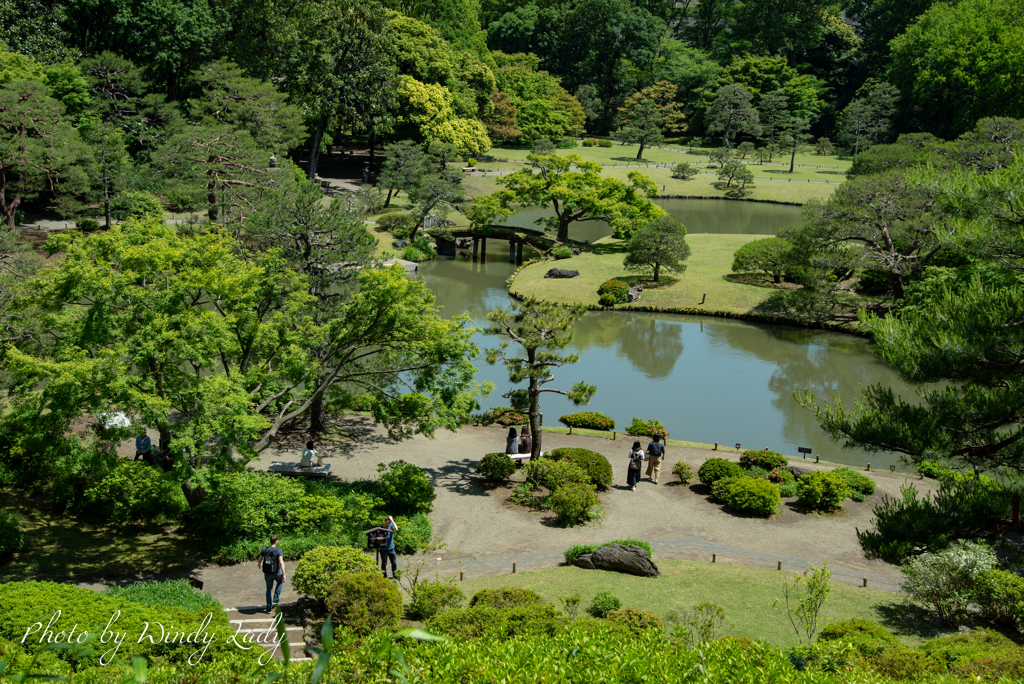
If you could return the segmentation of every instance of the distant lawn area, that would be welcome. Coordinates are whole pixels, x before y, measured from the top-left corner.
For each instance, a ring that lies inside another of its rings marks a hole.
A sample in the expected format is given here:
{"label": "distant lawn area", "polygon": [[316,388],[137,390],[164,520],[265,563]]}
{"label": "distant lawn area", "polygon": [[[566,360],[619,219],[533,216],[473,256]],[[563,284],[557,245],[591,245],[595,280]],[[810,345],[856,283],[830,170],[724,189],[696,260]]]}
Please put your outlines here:
{"label": "distant lawn area", "polygon": [[[782,597],[782,581],[796,577],[791,573],[719,563],[714,564],[660,559],[653,558],[662,573],[660,577],[652,579],[612,572],[566,567],[464,581],[458,585],[470,597],[479,589],[509,586],[534,590],[557,607],[559,598],[578,592],[581,597],[581,614],[599,591],[612,591],[625,605],[650,610],[663,617],[670,612],[689,609],[698,603],[710,602],[724,608],[726,621],[721,633],[762,639],[781,647],[797,646],[800,641],[791,627],[783,605],[771,607],[773,601]],[[821,625],[856,617],[878,622],[896,634],[908,645],[915,645],[935,635],[934,622],[919,608],[905,605],[900,594],[869,588],[861,588],[833,580],[830,595],[822,611]]]}

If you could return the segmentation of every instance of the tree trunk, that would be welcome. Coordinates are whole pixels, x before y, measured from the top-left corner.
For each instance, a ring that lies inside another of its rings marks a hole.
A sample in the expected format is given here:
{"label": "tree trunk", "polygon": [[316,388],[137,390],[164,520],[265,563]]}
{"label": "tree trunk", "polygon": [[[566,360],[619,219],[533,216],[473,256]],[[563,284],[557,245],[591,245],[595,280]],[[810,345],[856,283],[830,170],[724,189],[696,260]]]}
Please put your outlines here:
{"label": "tree trunk", "polygon": [[557,235],[557,239],[562,242],[568,241],[568,227],[570,222],[563,219],[560,219]]}
{"label": "tree trunk", "polygon": [[[538,458],[542,452],[542,431],[540,421],[539,401],[540,387],[535,377],[530,377],[528,390],[530,402],[528,411],[528,415],[532,437],[531,460]],[[535,359],[536,349],[527,349],[527,354],[528,362],[532,365]]]}
{"label": "tree trunk", "polygon": [[105,227],[110,230],[112,223],[110,209],[109,184],[109,180],[108,167],[106,159],[105,149],[102,154],[103,166],[103,178],[104,200]]}
{"label": "tree trunk", "polygon": [[323,396],[321,395],[314,399],[310,407],[310,432],[317,433],[321,433],[325,431],[326,427],[326,416],[324,412]]}
{"label": "tree trunk", "polygon": [[790,166],[789,173],[793,173],[794,171],[795,154],[797,147],[795,141],[791,151],[791,161]]}
{"label": "tree trunk", "polygon": [[655,282],[659,282],[660,268],[660,262],[656,262],[655,264],[653,277],[654,281]]}
{"label": "tree trunk", "polygon": [[314,132],[313,140],[310,152],[310,156],[308,170],[307,174],[309,179],[314,179],[316,175],[321,143],[328,121],[327,117],[325,116],[320,119]]}
{"label": "tree trunk", "polygon": [[905,293],[905,288],[903,280],[898,274],[890,272],[889,275],[890,286],[892,290],[893,294],[896,299],[902,299]]}
{"label": "tree trunk", "polygon": [[642,154],[644,150],[645,144],[645,142],[641,139],[640,143],[639,144],[639,149],[638,153],[635,160],[640,161],[642,158]]}
{"label": "tree trunk", "polygon": [[1015,492],[1012,494],[1011,507],[1011,523],[1016,526],[1021,526],[1021,521],[1020,511],[1021,495],[1019,492]]}
{"label": "tree trunk", "polygon": [[206,498],[207,492],[200,487],[193,487],[189,482],[182,482],[181,487],[184,495],[191,509],[194,508]]}
{"label": "tree trunk", "polygon": [[781,273],[777,273],[773,274],[774,283],[779,284],[782,282]]}
{"label": "tree trunk", "polygon": [[389,207],[392,196],[392,194],[394,190],[394,188],[389,187],[388,194],[385,202],[383,206],[385,208]]}

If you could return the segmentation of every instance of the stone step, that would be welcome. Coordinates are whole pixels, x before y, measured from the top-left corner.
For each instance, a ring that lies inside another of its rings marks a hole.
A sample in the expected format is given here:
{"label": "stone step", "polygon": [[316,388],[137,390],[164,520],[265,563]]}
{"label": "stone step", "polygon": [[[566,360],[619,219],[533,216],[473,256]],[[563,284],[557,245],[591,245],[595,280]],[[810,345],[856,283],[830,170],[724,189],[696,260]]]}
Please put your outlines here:
{"label": "stone step", "polygon": [[[265,613],[263,606],[247,606],[225,609],[230,625],[241,635],[250,635],[254,637],[263,637],[269,630],[273,630],[270,635],[271,639],[277,639],[275,621],[283,618],[286,632],[289,642],[290,660],[298,662],[312,660],[305,652],[305,644],[303,638],[303,628],[297,624],[298,618],[294,614],[289,615],[293,606],[288,604],[281,604],[281,617]],[[273,658],[279,661],[284,661],[283,649],[273,643],[256,642],[268,650],[274,651]]]}

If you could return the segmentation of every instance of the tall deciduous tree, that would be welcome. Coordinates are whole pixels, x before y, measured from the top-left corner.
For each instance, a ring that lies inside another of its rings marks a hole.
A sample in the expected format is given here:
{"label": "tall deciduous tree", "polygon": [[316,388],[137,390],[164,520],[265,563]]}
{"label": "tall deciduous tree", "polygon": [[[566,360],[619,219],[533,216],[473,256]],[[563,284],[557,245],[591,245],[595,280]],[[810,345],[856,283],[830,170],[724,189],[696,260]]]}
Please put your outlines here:
{"label": "tall deciduous tree", "polygon": [[637,228],[665,213],[649,199],[657,194],[656,184],[637,171],[628,173],[629,182],[601,176],[601,165],[585,161],[577,154],[531,155],[527,157],[529,167],[497,179],[505,187],[489,196],[476,200],[467,211],[474,224],[481,226],[513,214],[516,207],[537,206],[553,209],[555,217],[538,219],[538,224],[557,230],[557,239],[568,241],[570,224],[581,221],[602,220],[610,223],[617,238],[629,238]]}
{"label": "tall deciduous tree", "polygon": [[653,99],[646,99],[634,105],[630,111],[628,119],[616,133],[616,137],[624,142],[637,143],[639,147],[636,159],[641,161],[645,145],[655,144],[663,140],[661,129],[664,120]]}
{"label": "tall deciduous tree", "polygon": [[760,133],[759,115],[752,103],[752,93],[746,88],[737,84],[729,84],[720,88],[714,101],[707,112],[708,132],[721,132],[730,154],[732,150],[731,140],[734,136],[741,133],[756,135]]}
{"label": "tall deciduous tree", "polygon": [[656,219],[636,232],[629,241],[623,265],[627,270],[644,272],[651,271],[654,282],[658,282],[662,269],[672,273],[682,273],[687,268],[683,262],[690,256],[690,249],[685,239],[686,231],[682,224],[670,216],[665,215]]}
{"label": "tall deciduous tree", "polygon": [[[496,349],[487,349],[488,364],[503,363],[508,370],[510,382],[517,384],[527,381],[527,388],[511,390],[502,396],[510,399],[512,407],[527,412],[533,437],[532,457],[537,458],[542,451],[542,431],[540,421],[540,398],[542,393],[553,393],[566,396],[576,405],[587,404],[598,389],[580,380],[568,391],[542,387],[553,379],[552,369],[579,361],[579,355],[559,353],[572,342],[571,327],[588,311],[584,305],[563,305],[530,299],[524,301],[512,300],[509,310],[497,309],[488,312],[487,319],[495,325],[489,332],[508,338]],[[512,343],[521,347],[522,354],[512,355],[507,351]]]}
{"label": "tall deciduous tree", "polygon": [[844,110],[840,118],[841,132],[841,140],[850,148],[854,155],[876,144],[886,142],[891,132],[893,119],[899,98],[899,92],[889,83],[877,83],[865,95],[852,101]]}

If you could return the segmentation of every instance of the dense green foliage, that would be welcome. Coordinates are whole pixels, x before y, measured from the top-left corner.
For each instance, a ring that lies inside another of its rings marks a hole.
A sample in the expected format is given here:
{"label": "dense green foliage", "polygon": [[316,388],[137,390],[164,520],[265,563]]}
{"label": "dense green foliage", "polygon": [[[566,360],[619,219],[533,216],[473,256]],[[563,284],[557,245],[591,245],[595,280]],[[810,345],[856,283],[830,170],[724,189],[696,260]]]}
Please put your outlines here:
{"label": "dense green foliage", "polygon": [[607,458],[601,454],[587,449],[568,447],[553,449],[548,456],[552,459],[558,461],[565,461],[573,464],[583,470],[589,477],[589,483],[603,490],[611,486],[613,474],[612,467]]}
{"label": "dense green foliage", "polygon": [[737,477],[735,478],[724,478],[714,484],[725,483],[723,490],[716,498],[726,504],[729,508],[741,513],[745,513],[758,517],[771,517],[778,508],[780,500],[779,488],[774,484],[764,479],[756,479],[752,477]]}
{"label": "dense green foliage", "polygon": [[378,491],[387,510],[397,514],[430,513],[436,494],[432,485],[421,468],[400,460],[387,465],[381,464],[378,467],[380,485]]}
{"label": "dense green foliage", "polygon": [[620,280],[614,279],[603,282],[598,288],[599,302],[602,306],[612,306],[616,304],[626,302],[629,288],[628,284]]}
{"label": "dense green foliage", "polygon": [[654,283],[659,282],[661,272],[681,274],[686,270],[685,260],[690,256],[690,249],[685,239],[686,230],[681,223],[670,216],[662,216],[656,218],[634,233],[627,244],[627,253],[623,261],[623,266],[626,270],[644,273],[650,272]]}
{"label": "dense green foliage", "polygon": [[793,247],[791,241],[778,237],[770,237],[751,241],[739,248],[735,253],[732,268],[733,272],[762,272],[772,277],[774,283],[781,283],[783,278],[791,267],[792,259],[791,251]]}
{"label": "dense green foliage", "polygon": [[344,573],[336,575],[329,587],[325,602],[332,617],[354,634],[364,636],[379,630],[395,630],[402,615],[402,602],[400,593],[394,582],[385,578],[376,570],[368,572]]}
{"label": "dense green foliage", "polygon": [[178,579],[155,582],[138,582],[125,586],[111,586],[105,593],[109,596],[150,607],[158,607],[179,608],[203,614],[224,609],[220,602],[209,593],[198,590],[192,586],[187,579]]}
{"label": "dense green foliage", "polygon": [[460,609],[466,600],[465,594],[455,583],[439,579],[435,581],[426,580],[419,582],[416,586],[409,608],[413,616],[424,620],[428,620],[438,614],[447,611]]}
{"label": "dense green foliage", "polygon": [[602,591],[595,595],[587,608],[587,612],[594,617],[599,618],[605,618],[610,613],[621,608],[621,600],[610,591]]}
{"label": "dense green foliage", "polygon": [[602,413],[586,411],[587,412],[578,412],[561,416],[558,421],[569,427],[574,427],[588,429],[609,431],[615,429],[615,420]]}
{"label": "dense green foliage", "polygon": [[19,552],[25,549],[26,544],[24,533],[19,527],[20,521],[17,515],[10,511],[0,510],[0,559],[0,563],[8,561],[12,558],[12,554]]}
{"label": "dense green foliage", "polygon": [[93,486],[84,491],[81,508],[83,517],[102,523],[113,522],[120,523],[143,520],[148,521],[162,517],[173,519],[180,517],[187,509],[187,503],[182,493],[180,483],[160,469],[152,467],[144,462],[120,461],[109,473]]}
{"label": "dense green foliage", "polygon": [[704,484],[709,486],[721,479],[739,477],[743,475],[743,471],[741,467],[734,462],[719,458],[712,458],[704,461],[698,470],[698,479]]}
{"label": "dense green foliage", "polygon": [[207,482],[208,494],[199,505],[190,510],[186,517],[186,530],[204,543],[213,546],[219,546],[238,539],[269,540],[270,534],[279,532],[288,525],[290,513],[305,493],[302,484],[294,479],[263,471],[248,470],[237,473],[211,473]]}
{"label": "dense green foliage", "polygon": [[480,461],[477,466],[477,473],[481,475],[486,479],[493,482],[506,482],[516,470],[516,465],[509,455],[503,453],[493,453],[485,455]]}
{"label": "dense green foliage", "polygon": [[828,511],[840,508],[844,500],[849,497],[851,489],[843,477],[832,472],[816,472],[804,475],[797,479],[797,493],[800,505],[810,508]]}
{"label": "dense green foliage", "polygon": [[679,478],[681,484],[688,484],[695,477],[691,466],[686,462],[681,460],[673,464],[671,472]]}
{"label": "dense green foliage", "polygon": [[628,606],[606,612],[606,618],[610,623],[621,625],[634,634],[639,634],[647,630],[656,630],[661,633],[665,626],[664,621],[653,612]]}
{"label": "dense green foliage", "polygon": [[588,521],[594,514],[595,507],[599,505],[600,500],[595,491],[595,484],[570,482],[559,486],[553,492],[550,500],[552,509],[558,522],[564,525],[575,525]]}
{"label": "dense green foliage", "polygon": [[830,471],[842,477],[853,492],[859,492],[865,495],[870,495],[874,493],[876,488],[875,482],[869,477],[846,467],[841,467]]}
{"label": "dense green foliage", "polygon": [[769,471],[779,468],[785,467],[788,463],[786,457],[779,453],[767,450],[760,451],[746,450],[740,457],[739,461],[741,466],[745,469],[756,467]]}
{"label": "dense green foliage", "polygon": [[531,590],[513,587],[500,587],[493,589],[483,589],[475,593],[470,602],[469,607],[488,607],[500,609],[543,604],[543,597]]}
{"label": "dense green foliage", "polygon": [[295,567],[290,580],[298,592],[322,601],[326,600],[336,578],[341,574],[353,573],[376,572],[375,562],[367,553],[351,547],[324,546],[313,549],[305,554]]}
{"label": "dense green foliage", "polygon": [[647,420],[633,417],[630,425],[626,428],[626,432],[631,435],[643,437],[650,437],[659,436],[663,441],[667,439],[669,434],[666,428],[660,421],[652,419]]}

